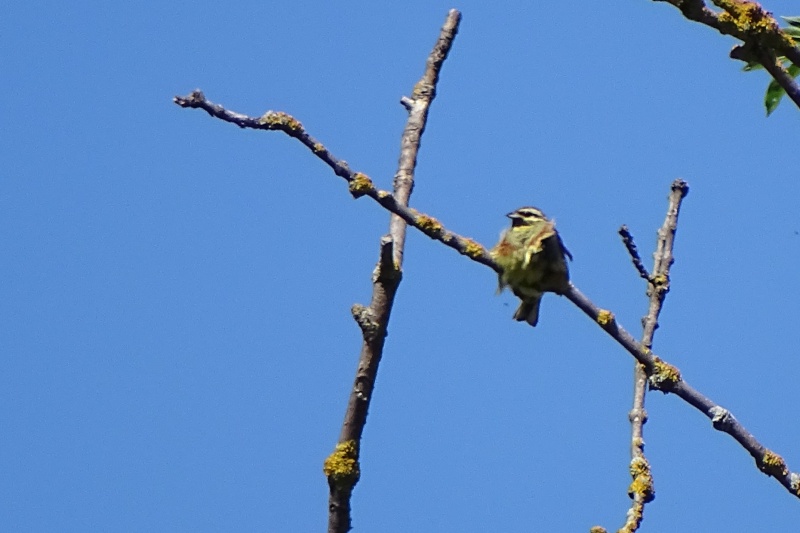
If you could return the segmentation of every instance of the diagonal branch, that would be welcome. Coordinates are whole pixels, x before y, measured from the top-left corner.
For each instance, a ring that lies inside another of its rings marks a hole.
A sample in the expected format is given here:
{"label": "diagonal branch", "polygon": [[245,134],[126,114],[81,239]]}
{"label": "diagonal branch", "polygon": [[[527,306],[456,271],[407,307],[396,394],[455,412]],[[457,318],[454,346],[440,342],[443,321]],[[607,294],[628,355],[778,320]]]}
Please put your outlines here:
{"label": "diagonal branch", "polygon": [[674,394],[698,410],[710,419],[714,428],[730,435],[753,457],[759,469],[766,474],[773,477],[791,493],[800,498],[800,475],[790,471],[782,457],[765,447],[725,408],[715,403],[684,381],[678,369],[662,360],[642,344],[638,342],[620,325],[616,322],[612,313],[597,306],[578,290],[574,285],[570,284],[569,290],[564,294],[567,298],[589,316],[595,318],[599,325],[642,365],[649,378],[651,388]]}
{"label": "diagonal branch", "polygon": [[236,125],[242,128],[281,131],[291,137],[296,138],[332,169],[334,173],[347,181],[350,194],[356,198],[367,196],[374,200],[383,207],[432,238],[484,265],[499,273],[501,269],[490,257],[485,248],[474,240],[462,237],[444,228],[439,221],[402,204],[388,191],[377,189],[371,179],[365,174],[351,170],[347,163],[333,155],[324,145],[309,134],[295,118],[283,112],[268,111],[260,117],[252,117],[231,111],[206,99],[202,91],[196,90],[186,96],[175,96],[172,101],[181,107],[202,109],[211,116]]}
{"label": "diagonal branch", "polygon": [[[198,89],[186,97],[175,97],[173,102],[182,107],[203,109],[211,115],[244,128],[279,130],[296,139],[311,149],[314,154],[331,167],[334,173],[347,181],[351,194],[355,197],[367,196],[431,238],[488,267],[498,273],[502,269],[491,258],[485,248],[477,242],[448,230],[436,219],[401,204],[390,192],[377,189],[369,177],[362,173],[352,171],[346,163],[336,158],[320,143],[306,132],[300,123],[291,116],[281,112],[268,112],[259,119],[225,110],[222,106],[209,102]],[[678,396],[712,420],[714,428],[732,435],[755,459],[757,465],[763,472],[774,477],[795,496],[800,497],[800,474],[790,472],[782,458],[759,443],[728,411],[707,398],[683,381],[678,370],[656,356],[645,346],[634,339],[615,319],[610,311],[601,309],[578,290],[572,283],[563,295],[598,324],[642,365],[649,376],[652,387]]]}
{"label": "diagonal branch", "polygon": [[[358,304],[353,306],[352,313],[362,332],[363,341],[353,387],[350,393],[343,423],[336,449],[325,461],[324,469],[329,485],[329,510],[328,533],[345,533],[351,529],[351,495],[360,475],[359,457],[362,437],[382,355],[392,306],[401,280],[403,255],[407,224],[398,214],[391,213],[389,235],[382,237],[379,260],[373,275],[373,294],[368,308]],[[421,137],[425,129],[429,107],[435,96],[439,73],[455,38],[460,20],[460,12],[451,9],[428,60],[422,79],[415,85],[411,98],[403,98],[402,103],[410,113],[401,140],[401,151],[394,181],[394,200],[398,207],[407,207],[414,183],[414,174]],[[309,136],[306,141],[312,144],[316,152],[324,153]],[[365,180],[356,174],[351,177],[351,184]]]}

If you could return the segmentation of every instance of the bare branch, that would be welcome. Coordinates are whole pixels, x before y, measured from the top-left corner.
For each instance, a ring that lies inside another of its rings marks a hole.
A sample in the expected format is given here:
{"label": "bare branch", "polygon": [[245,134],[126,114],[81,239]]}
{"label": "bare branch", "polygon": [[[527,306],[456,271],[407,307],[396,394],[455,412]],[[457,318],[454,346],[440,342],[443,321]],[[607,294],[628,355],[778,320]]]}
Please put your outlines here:
{"label": "bare branch", "polygon": [[634,266],[641,277],[649,282],[650,276],[643,264],[633,237],[626,225],[623,225],[619,228],[618,233],[621,237],[626,248],[632,260]]}
{"label": "bare branch", "polygon": [[644,327],[642,345],[652,349],[652,339],[655,331],[658,327],[658,320],[664,300],[670,288],[670,269],[674,261],[674,257],[672,253],[681,203],[688,193],[689,189],[688,185],[683,179],[676,179],[671,186],[671,192],[669,196],[669,206],[665,220],[658,234],[656,250],[654,254],[654,263],[653,272],[647,294],[650,298],[650,306],[647,316],[642,319]]}
{"label": "bare branch", "polygon": [[[401,139],[401,150],[398,167],[393,184],[395,197],[400,205],[408,205],[408,199],[413,188],[413,174],[416,166],[421,137],[425,130],[429,108],[436,95],[436,88],[441,68],[448,54],[458,30],[461,14],[456,10],[451,10],[431,53],[427,60],[424,74],[414,87],[411,98],[403,97],[400,101],[409,112],[409,117]],[[401,265],[407,226],[406,221],[393,214],[390,224],[390,232],[395,240],[395,261]]]}
{"label": "bare branch", "polygon": [[[599,325],[640,363],[644,366],[654,388],[675,394],[710,418],[714,423],[715,428],[730,434],[754,457],[762,471],[773,476],[793,494],[800,498],[800,474],[790,473],[781,458],[758,443],[730,413],[701,394],[683,381],[678,370],[657,357],[646,347],[637,341],[621,326],[616,322],[612,313],[599,308],[571,283],[564,295],[574,304]],[[335,173],[348,181],[351,194],[355,197],[368,196],[432,239],[436,240],[477,262],[486,266],[499,273],[502,269],[491,258],[485,248],[477,242],[448,230],[435,218],[399,204],[391,193],[375,188],[371,180],[364,174],[351,171],[345,163],[337,159],[319,143],[320,150],[313,150],[316,141],[304,131],[296,120],[290,119],[298,126],[286,127],[281,120],[278,126],[267,126],[252,118],[226,111],[221,107],[207,101],[199,90],[186,97],[175,97],[175,103],[184,107],[200,108],[221,119],[257,129],[278,129],[300,140],[308,147],[311,142],[312,151],[332,168]],[[292,118],[283,113],[272,113],[277,115]]]}
{"label": "bare branch", "polygon": [[[349,399],[338,443],[334,452],[326,461],[325,470],[330,485],[328,533],[345,533],[351,529],[351,495],[360,475],[359,458],[362,436],[381,358],[392,306],[402,275],[403,255],[407,224],[403,217],[393,212],[390,217],[389,235],[382,237],[379,259],[373,275],[373,293],[369,307],[353,305],[353,314],[362,331],[363,341],[354,383]],[[455,38],[461,17],[458,11],[450,10],[439,37],[428,59],[424,74],[414,88],[411,98],[403,97],[401,102],[410,113],[401,140],[401,147],[397,173],[395,174],[393,200],[397,207],[406,209],[413,187],[415,170],[421,137],[425,129],[429,108],[435,96],[440,71]],[[342,476],[334,469],[327,467],[330,461],[339,457],[343,449],[349,451],[350,476]],[[351,193],[362,193],[362,187],[374,189],[366,176],[355,174],[345,176],[351,184]],[[311,143],[316,154],[327,153],[308,137],[304,143]],[[337,165],[336,160],[328,154],[327,164]]]}
{"label": "bare branch", "polygon": [[[260,118],[254,118],[225,110],[222,106],[209,102],[198,89],[185,97],[175,97],[174,101],[178,106],[203,109],[214,117],[248,128],[282,131],[292,137],[296,138],[333,169],[334,173],[348,181],[350,193],[355,197],[367,196],[431,238],[486,266],[499,273],[502,269],[492,259],[485,248],[475,240],[463,237],[447,229],[436,219],[403,205],[390,192],[377,189],[370,178],[363,173],[353,172],[345,162],[336,158],[320,143],[310,136],[296,119],[282,112],[268,112]],[[774,477],[795,496],[800,497],[800,474],[790,472],[782,458],[762,445],[726,410],[701,394],[685,382],[677,369],[656,356],[645,346],[637,341],[617,322],[612,312],[599,308],[571,283],[563,295],[596,322],[643,366],[649,377],[651,386],[666,393],[675,394],[710,418],[715,428],[730,434],[756,459],[756,463],[763,472]]]}
{"label": "bare branch", "polygon": [[499,273],[501,268],[492,260],[484,247],[472,239],[466,238],[449,231],[436,219],[400,204],[390,192],[378,189],[367,175],[350,169],[346,162],[337,158],[321,143],[307,133],[300,122],[286,113],[269,111],[259,119],[227,110],[220,105],[210,102],[199,89],[184,97],[174,97],[173,101],[181,107],[203,109],[212,116],[244,128],[281,131],[292,137],[296,138],[332,169],[334,173],[347,181],[351,195],[356,198],[367,196],[428,236],[488,267]]}
{"label": "bare branch", "polygon": [[612,313],[597,306],[578,290],[574,285],[570,284],[569,289],[563,294],[587,315],[595,319],[599,325],[643,366],[649,378],[651,388],[676,395],[711,419],[714,429],[730,434],[754,458],[759,469],[763,472],[775,478],[794,496],[800,497],[800,474],[791,472],[782,457],[763,446],[733,416],[728,410],[716,404],[684,381],[678,369],[662,360],[642,344],[638,342],[621,326],[617,323]]}
{"label": "bare branch", "polygon": [[[634,367],[634,384],[633,405],[629,415],[631,426],[631,456],[630,471],[632,482],[629,488],[629,495],[633,501],[627,515],[626,523],[619,531],[623,533],[632,533],[638,530],[641,524],[645,505],[654,499],[655,495],[652,472],[644,452],[643,427],[648,418],[645,406],[646,387],[648,376],[643,366],[637,363]],[[681,202],[688,193],[688,184],[680,178],[672,183],[668,209],[664,223],[658,232],[658,236],[652,276],[647,277],[649,283],[647,293],[650,303],[648,313],[642,320],[643,327],[642,344],[651,350],[654,333],[658,326],[658,320],[669,286],[669,270],[674,260],[672,252]],[[634,259],[635,265],[638,254],[632,237],[624,225],[620,230],[627,247]]]}

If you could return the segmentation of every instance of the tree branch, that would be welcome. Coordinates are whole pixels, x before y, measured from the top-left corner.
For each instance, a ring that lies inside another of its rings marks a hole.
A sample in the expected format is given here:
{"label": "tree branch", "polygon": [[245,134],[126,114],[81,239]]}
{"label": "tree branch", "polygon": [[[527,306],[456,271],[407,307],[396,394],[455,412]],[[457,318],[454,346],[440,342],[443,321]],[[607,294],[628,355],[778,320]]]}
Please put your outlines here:
{"label": "tree branch", "polygon": [[[319,142],[307,133],[299,121],[285,113],[269,111],[258,119],[229,111],[207,100],[201,91],[197,90],[187,96],[173,98],[176,104],[182,107],[203,109],[212,116],[245,128],[282,131],[306,146],[338,175],[347,181],[350,193],[355,197],[368,196],[385,208],[432,239],[436,240],[498,273],[502,270],[491,258],[485,248],[477,242],[448,230],[436,219],[401,204],[390,192],[377,189],[370,178],[362,173],[352,171],[346,163],[336,158]],[[795,496],[800,497],[800,474],[790,472],[782,458],[762,445],[725,409],[704,396],[682,380],[679,370],[656,356],[645,346],[637,341],[618,323],[610,311],[600,309],[571,283],[563,295],[596,322],[643,366],[649,377],[651,387],[666,393],[673,393],[710,418],[715,429],[728,433],[754,457],[759,468],[767,474],[774,477]]]}
{"label": "tree branch", "polygon": [[[789,98],[800,108],[800,86],[783,65],[771,50],[755,49],[754,54],[757,59],[784,90]],[[738,49],[736,47],[731,53],[732,58]]]}
{"label": "tree branch", "polygon": [[678,369],[662,360],[643,345],[635,340],[624,328],[617,323],[612,313],[597,306],[578,290],[574,285],[570,284],[569,289],[564,295],[586,314],[597,321],[599,325],[643,366],[648,376],[651,388],[676,395],[711,419],[714,429],[730,434],[754,458],[759,469],[766,474],[775,477],[793,496],[800,497],[800,475],[789,470],[783,458],[760,444],[728,410],[716,404],[684,381]]}
{"label": "tree branch", "polygon": [[308,134],[300,122],[293,117],[283,112],[268,111],[260,117],[252,117],[227,110],[222,106],[207,100],[203,92],[198,89],[186,96],[175,96],[172,101],[181,107],[202,109],[211,116],[244,128],[264,130],[278,130],[300,141],[332,169],[334,173],[347,181],[350,193],[355,199],[366,195],[410,225],[414,226],[432,239],[438,240],[447,246],[500,273],[500,267],[492,260],[484,247],[472,239],[462,237],[445,229],[438,220],[403,205],[388,191],[377,189],[371,179],[365,174],[351,170],[346,162],[335,157],[324,145]]}
{"label": "tree branch", "polygon": [[795,41],[779,27],[777,20],[757,3],[749,0],[711,0],[715,5],[723,10],[718,13],[708,8],[703,0],[653,0],[657,2],[666,2],[680,9],[685,18],[701,23],[715,29],[723,35],[730,35],[742,41],[743,45],[735,47],[731,53],[731,58],[749,61],[749,54],[743,54],[741,49],[752,49],[755,53],[753,57],[762,64],[797,106],[800,107],[800,87],[794,78],[790,76],[776,58],[777,54],[784,56],[800,67],[800,49]]}
{"label": "tree branch", "polygon": [[[355,197],[368,196],[432,239],[436,240],[498,273],[502,270],[491,258],[484,247],[472,239],[463,237],[448,230],[435,218],[399,204],[391,193],[376,188],[371,180],[364,174],[350,170],[346,163],[334,157],[326,148],[307,133],[299,122],[285,113],[267,112],[262,118],[254,118],[231,112],[206,100],[201,91],[197,90],[185,97],[175,97],[174,102],[180,106],[205,109],[210,115],[243,127],[270,130],[279,130],[299,140],[348,182],[351,194]],[[564,295],[588,316],[595,321],[645,368],[653,388],[675,394],[710,418],[716,429],[730,434],[753,456],[761,470],[774,477],[795,496],[800,497],[800,474],[791,473],[781,458],[763,446],[726,410],[701,394],[683,381],[678,370],[656,356],[647,348],[632,337],[615,319],[611,312],[600,308],[579,291],[574,285],[570,284]]]}
{"label": "tree branch", "polygon": [[[648,418],[645,405],[647,374],[642,365],[637,363],[634,368],[634,385],[633,406],[629,414],[631,425],[631,455],[630,472],[633,479],[629,489],[629,495],[633,501],[627,515],[626,524],[618,531],[624,533],[632,533],[638,530],[642,521],[645,504],[653,500],[655,496],[651,469],[644,453],[643,427]],[[642,344],[651,350],[654,333],[658,326],[658,320],[666,295],[669,290],[669,270],[674,260],[672,252],[680,207],[682,201],[688,193],[688,186],[685,181],[678,179],[672,183],[667,214],[658,236],[652,276],[643,276],[648,282],[647,294],[650,303],[648,313],[642,320],[643,327]],[[622,226],[619,232],[641,276],[644,269],[632,236],[626,226]]]}
{"label": "tree branch", "polygon": [[631,257],[633,264],[640,276],[648,282],[650,278],[650,275],[644,266],[633,237],[626,225],[622,225],[618,231],[628,252]]}
{"label": "tree branch", "polygon": [[[363,431],[374,389],[393,303],[402,275],[403,255],[407,224],[403,217],[391,213],[389,235],[382,237],[379,259],[373,275],[373,293],[369,307],[356,304],[352,309],[354,318],[362,330],[362,348],[341,431],[335,451],[326,459],[324,469],[329,485],[329,512],[328,533],[345,533],[351,529],[351,495],[360,475],[359,456]],[[414,88],[411,98],[403,97],[401,102],[410,113],[402,136],[398,170],[395,176],[393,197],[396,206],[406,208],[413,188],[415,170],[421,137],[425,129],[429,107],[435,96],[439,73],[456,36],[461,15],[457,10],[450,10],[438,39],[427,61],[425,72]],[[351,191],[368,177],[356,174],[350,177]],[[318,148],[316,141],[308,137],[305,142],[311,143],[316,154],[327,153]],[[342,165],[329,155],[329,164]]]}

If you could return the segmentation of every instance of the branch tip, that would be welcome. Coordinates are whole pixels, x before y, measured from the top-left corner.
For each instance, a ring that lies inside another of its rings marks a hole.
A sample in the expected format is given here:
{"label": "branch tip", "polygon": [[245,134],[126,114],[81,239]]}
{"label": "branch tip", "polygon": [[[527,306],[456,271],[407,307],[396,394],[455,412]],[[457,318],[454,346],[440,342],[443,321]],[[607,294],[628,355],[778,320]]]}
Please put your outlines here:
{"label": "branch tip", "polygon": [[676,178],[671,185],[671,191],[680,191],[681,198],[685,198],[689,192],[689,184],[684,180],[680,178]]}

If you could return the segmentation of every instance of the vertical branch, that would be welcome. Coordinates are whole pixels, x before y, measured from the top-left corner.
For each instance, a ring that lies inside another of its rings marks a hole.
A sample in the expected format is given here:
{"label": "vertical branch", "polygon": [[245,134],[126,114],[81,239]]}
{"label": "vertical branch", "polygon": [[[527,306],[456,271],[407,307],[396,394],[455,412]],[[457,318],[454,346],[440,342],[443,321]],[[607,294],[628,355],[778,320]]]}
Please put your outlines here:
{"label": "vertical branch", "polygon": [[[658,326],[658,320],[666,295],[669,290],[670,268],[674,261],[672,252],[681,202],[688,193],[688,186],[685,181],[678,179],[672,183],[667,214],[663,226],[659,229],[652,273],[647,277],[649,304],[648,314],[642,319],[643,328],[642,343],[649,351],[652,347],[654,333]],[[633,501],[627,515],[626,524],[618,531],[626,533],[632,533],[638,530],[643,516],[644,506],[655,497],[651,470],[644,453],[643,425],[647,420],[645,405],[646,386],[648,377],[643,365],[637,362],[634,369],[634,386],[633,405],[629,415],[631,426],[631,455],[630,472],[633,479],[629,489],[629,495]],[[624,225],[619,231],[635,265],[642,266],[632,237]],[[641,276],[643,269],[637,268]]]}
{"label": "vertical branch", "polygon": [[[448,54],[457,31],[461,13],[453,9],[449,13],[438,39],[426,63],[426,68],[422,77],[414,87],[411,98],[403,97],[400,102],[409,111],[409,118],[401,139],[401,149],[397,171],[393,184],[395,197],[398,203],[406,206],[413,188],[414,175],[421,138],[426,126],[429,107],[436,95],[436,88],[441,68]],[[402,265],[404,245],[407,228],[407,223],[397,215],[392,215],[390,219],[390,233],[395,241],[394,261]]]}
{"label": "vertical branch", "polygon": [[[351,529],[351,497],[353,489],[360,476],[359,454],[362,436],[382,354],[392,305],[401,279],[403,254],[407,222],[393,213],[390,219],[390,233],[381,239],[380,257],[373,275],[373,293],[369,307],[355,304],[351,312],[362,331],[363,341],[354,384],[350,394],[342,428],[336,449],[325,461],[323,469],[330,485],[328,533],[345,533]],[[414,88],[411,98],[404,97],[401,101],[410,114],[402,136],[398,170],[394,179],[394,196],[400,206],[407,206],[413,187],[415,169],[421,136],[424,131],[430,105],[435,96],[439,73],[455,38],[460,20],[460,12],[451,9],[437,41],[427,61],[425,72]]]}

